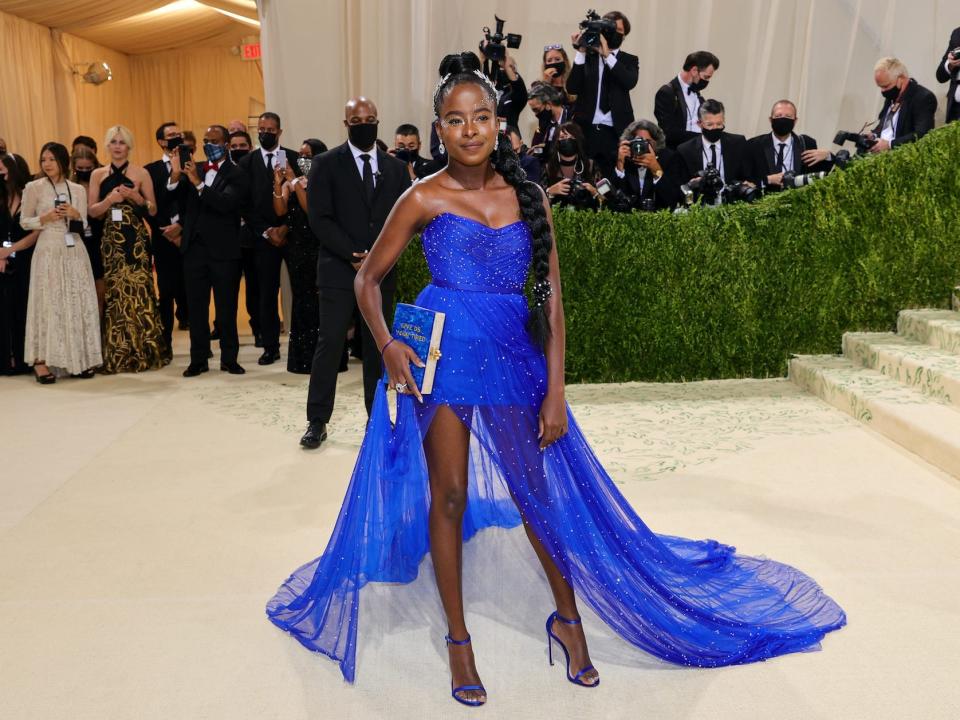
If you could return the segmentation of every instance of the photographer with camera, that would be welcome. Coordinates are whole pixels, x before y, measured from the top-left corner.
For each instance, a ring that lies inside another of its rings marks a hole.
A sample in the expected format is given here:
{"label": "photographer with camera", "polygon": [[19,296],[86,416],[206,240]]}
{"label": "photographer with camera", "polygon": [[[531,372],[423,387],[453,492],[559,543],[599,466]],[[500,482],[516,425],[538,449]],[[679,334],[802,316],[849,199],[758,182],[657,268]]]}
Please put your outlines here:
{"label": "photographer with camera", "polygon": [[680,187],[679,160],[676,153],[667,148],[664,132],[652,121],[641,119],[630,124],[622,135],[613,181],[616,188],[621,191],[628,200],[631,208],[649,211],[676,207],[683,201],[683,195]]}
{"label": "photographer with camera", "polygon": [[541,84],[533,89],[530,93],[528,104],[538,121],[538,128],[532,138],[530,152],[538,158],[548,157],[552,149],[552,145],[556,138],[558,127],[569,120],[569,111],[563,106],[564,95],[561,91],[551,86]]}
{"label": "photographer with camera", "polygon": [[493,34],[488,27],[483,28],[485,35],[479,46],[483,62],[483,71],[493,82],[496,88],[498,97],[497,106],[497,116],[506,120],[508,125],[518,125],[519,116],[527,102],[528,96],[526,86],[517,69],[516,60],[509,54],[509,49],[516,49],[520,47],[522,36],[515,34],[503,34],[505,21],[495,16],[496,30]]}
{"label": "photographer with camera", "polygon": [[951,122],[960,119],[960,26],[952,31],[948,47],[936,71],[937,82],[944,83],[949,82],[946,103],[946,109],[945,122]]}
{"label": "photographer with camera", "polygon": [[793,132],[797,122],[797,109],[792,101],[785,99],[776,102],[771,111],[770,118],[771,132],[750,139],[747,144],[748,157],[753,181],[766,192],[777,192],[785,187],[785,176],[788,185],[799,177],[830,171],[833,166],[831,153],[826,150],[819,150],[815,138]]}
{"label": "photographer with camera", "polygon": [[572,112],[574,98],[567,94],[566,85],[572,66],[566,51],[562,44],[549,44],[544,47],[542,59],[542,74],[541,79],[531,84],[531,90],[541,85],[545,85],[555,88],[561,92],[563,99],[563,104],[566,110]]}
{"label": "photographer with camera", "polygon": [[596,185],[602,176],[598,165],[587,156],[582,130],[575,122],[567,122],[560,126],[557,141],[554,145],[548,159],[543,183],[551,205],[571,207],[578,209],[598,209],[600,201],[600,195]]}
{"label": "photographer with camera", "polygon": [[937,107],[937,100],[933,93],[910,78],[906,67],[898,58],[886,57],[878,61],[875,67],[875,81],[885,99],[877,126],[865,136],[875,141],[869,149],[871,153],[883,152],[903,144],[915,141],[934,128],[934,118]]}
{"label": "photographer with camera", "polygon": [[620,11],[610,11],[601,18],[591,10],[580,26],[580,30],[572,35],[572,43],[577,51],[567,85],[567,92],[576,96],[573,117],[583,131],[588,156],[598,162],[604,173],[611,173],[616,161],[620,134],[635,119],[629,93],[638,83],[638,57],[621,50],[621,44],[630,31],[630,22]]}
{"label": "photographer with camera", "polygon": [[698,115],[699,107],[704,102],[701,92],[705,90],[719,66],[719,57],[708,51],[696,51],[687,56],[678,75],[669,82],[660,87],[656,93],[654,114],[660,127],[666,135],[666,144],[668,148],[675,149],[682,143],[699,135]]}
{"label": "photographer with camera", "polygon": [[709,166],[714,167],[719,173],[722,180],[727,184],[751,180],[747,161],[746,138],[742,135],[727,133],[725,129],[725,108],[719,100],[709,99],[702,103],[698,111],[698,123],[702,134],[683,143],[676,149],[685,167],[685,177],[695,179],[698,173]]}

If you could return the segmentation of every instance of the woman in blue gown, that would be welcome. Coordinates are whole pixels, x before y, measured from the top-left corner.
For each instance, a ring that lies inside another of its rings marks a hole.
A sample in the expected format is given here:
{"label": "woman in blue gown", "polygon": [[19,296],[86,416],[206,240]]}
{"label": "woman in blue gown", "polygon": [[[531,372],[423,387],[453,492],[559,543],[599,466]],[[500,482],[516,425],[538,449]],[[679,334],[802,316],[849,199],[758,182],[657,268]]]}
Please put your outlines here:
{"label": "woman in blue gown", "polygon": [[[398,388],[396,420],[391,423],[384,385],[379,390],[339,518],[324,554],[295,571],[266,606],[269,619],[307,647],[337,660],[347,681],[354,680],[360,590],[368,582],[411,582],[429,550],[448,627],[447,641],[454,699],[466,704],[483,705],[487,696],[476,668],[464,616],[462,592],[462,543],[484,528],[523,526],[547,576],[557,606],[546,621],[547,642],[563,648],[568,681],[596,688],[600,676],[591,663],[576,601],[586,602],[622,639],[670,663],[709,668],[764,660],[777,655],[816,648],[824,635],[846,623],[844,611],[802,572],[775,561],[735,554],[734,548],[711,540],[692,540],[653,533],[626,502],[591,450],[564,401],[564,322],[559,269],[549,207],[540,188],[525,179],[507,138],[498,132],[495,91],[483,75],[457,68],[456,60],[435,93],[436,126],[449,158],[446,169],[413,186],[397,203],[355,281],[359,305],[382,351],[390,386]],[[382,313],[379,284],[416,233],[420,233],[432,278],[415,304],[447,314],[432,394],[420,395],[409,366],[421,362],[409,346],[393,338]],[[533,270],[533,307],[528,309],[523,286]]]}

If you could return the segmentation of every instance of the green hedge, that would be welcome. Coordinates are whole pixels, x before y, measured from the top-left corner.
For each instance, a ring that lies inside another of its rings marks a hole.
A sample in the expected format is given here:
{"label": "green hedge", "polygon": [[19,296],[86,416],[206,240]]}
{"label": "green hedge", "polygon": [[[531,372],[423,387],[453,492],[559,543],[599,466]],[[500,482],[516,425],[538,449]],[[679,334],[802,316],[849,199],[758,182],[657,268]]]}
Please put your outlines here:
{"label": "green hedge", "polygon": [[[900,308],[946,306],[960,273],[960,122],[892,152],[863,159],[809,187],[783,193],[753,204],[694,210],[686,214],[558,211],[554,217],[561,267],[567,338],[566,374],[569,382],[676,381],[718,378],[783,376],[791,353],[836,353],[844,330],[891,330]],[[416,240],[401,259],[399,299],[410,302],[430,278]]]}

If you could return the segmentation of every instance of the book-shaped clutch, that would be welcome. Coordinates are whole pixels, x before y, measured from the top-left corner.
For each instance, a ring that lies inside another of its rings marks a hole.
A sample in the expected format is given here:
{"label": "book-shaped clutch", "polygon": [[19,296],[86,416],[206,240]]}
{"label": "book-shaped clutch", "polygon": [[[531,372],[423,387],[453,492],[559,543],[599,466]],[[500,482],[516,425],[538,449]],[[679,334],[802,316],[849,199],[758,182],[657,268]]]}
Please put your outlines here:
{"label": "book-shaped clutch", "polygon": [[410,370],[422,394],[429,394],[432,390],[437,363],[441,357],[440,344],[446,314],[408,304],[400,303],[396,307],[393,326],[393,336],[411,347],[421,360],[425,362],[425,367],[418,367],[411,363]]}

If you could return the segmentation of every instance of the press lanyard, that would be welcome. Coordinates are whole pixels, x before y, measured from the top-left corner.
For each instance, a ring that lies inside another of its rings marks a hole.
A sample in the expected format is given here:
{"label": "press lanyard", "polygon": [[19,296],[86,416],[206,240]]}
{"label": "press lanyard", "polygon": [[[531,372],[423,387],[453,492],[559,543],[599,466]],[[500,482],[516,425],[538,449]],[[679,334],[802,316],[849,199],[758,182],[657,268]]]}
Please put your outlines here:
{"label": "press lanyard", "polygon": [[[72,206],[72,194],[70,190],[69,181],[63,180],[67,190],[69,204]],[[54,190],[56,198],[60,195],[57,191],[56,186],[48,175],[47,178]]]}

